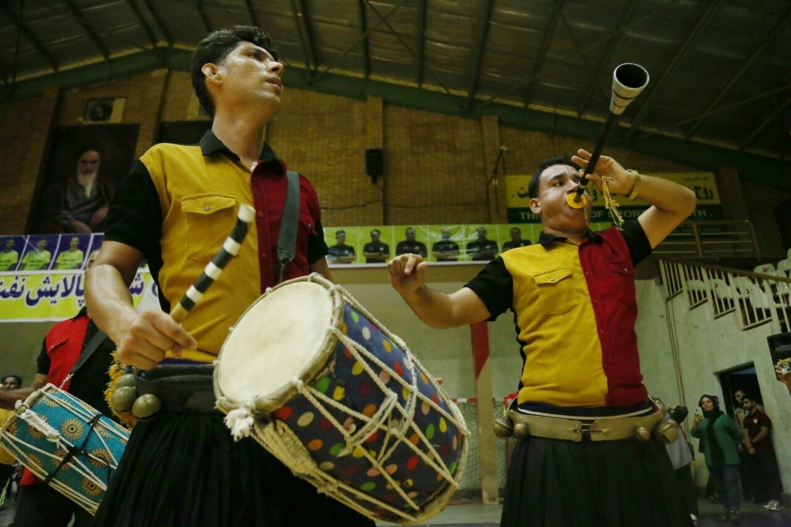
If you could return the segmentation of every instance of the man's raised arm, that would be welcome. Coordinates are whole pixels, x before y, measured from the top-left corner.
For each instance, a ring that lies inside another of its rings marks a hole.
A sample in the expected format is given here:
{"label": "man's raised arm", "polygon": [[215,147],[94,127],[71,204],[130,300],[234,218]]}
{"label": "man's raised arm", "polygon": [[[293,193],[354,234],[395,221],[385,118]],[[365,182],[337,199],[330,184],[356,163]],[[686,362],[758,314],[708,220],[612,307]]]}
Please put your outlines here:
{"label": "man's raised arm", "polygon": [[[638,219],[653,249],[657,246],[674,230],[694,212],[696,204],[696,196],[692,190],[671,181],[660,178],[635,174],[626,170],[612,158],[601,155],[594,172],[589,177],[599,188],[602,176],[608,178],[610,191],[615,194],[620,194],[634,199],[638,198],[653,205],[642,213]],[[586,150],[579,150],[577,156],[573,156],[572,160],[584,168],[590,155]]]}
{"label": "man's raised arm", "polygon": [[429,263],[424,261],[420,255],[409,254],[396,257],[388,263],[388,271],[390,275],[391,284],[423,322],[433,327],[440,328],[448,328],[471,324],[486,320],[491,316],[482,300],[470,289],[465,287],[451,294],[444,293],[430,289],[424,284],[426,269]]}

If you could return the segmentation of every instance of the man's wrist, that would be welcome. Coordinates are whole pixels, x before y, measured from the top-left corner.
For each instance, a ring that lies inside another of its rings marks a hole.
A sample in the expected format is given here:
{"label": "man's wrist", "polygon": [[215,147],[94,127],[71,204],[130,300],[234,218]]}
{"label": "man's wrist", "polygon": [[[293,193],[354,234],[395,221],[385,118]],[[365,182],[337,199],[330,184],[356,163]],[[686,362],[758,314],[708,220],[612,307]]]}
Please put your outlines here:
{"label": "man's wrist", "polygon": [[637,171],[633,170],[627,170],[633,177],[633,183],[632,190],[627,194],[628,200],[635,200],[637,197],[639,192],[641,181],[641,175]]}

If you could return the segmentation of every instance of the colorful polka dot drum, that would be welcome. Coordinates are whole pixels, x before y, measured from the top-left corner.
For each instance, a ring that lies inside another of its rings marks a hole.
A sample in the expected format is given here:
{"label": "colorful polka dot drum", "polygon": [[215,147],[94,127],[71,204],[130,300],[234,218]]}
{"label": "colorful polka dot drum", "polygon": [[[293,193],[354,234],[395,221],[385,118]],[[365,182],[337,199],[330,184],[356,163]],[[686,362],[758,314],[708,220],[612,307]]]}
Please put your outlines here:
{"label": "colorful polka dot drum", "polygon": [[[439,470],[443,465],[452,476],[457,473],[461,459],[463,437],[450,407],[453,403],[443,396],[421,368],[415,368],[416,387],[426,400],[418,399],[411,423],[402,436],[390,434],[385,430],[376,429],[350,452],[341,431],[304,396],[298,395],[274,413],[275,417],[289,426],[309,451],[318,467],[350,487],[359,490],[381,502],[377,504],[348,492],[348,497],[374,513],[378,519],[394,520],[397,515],[380,505],[385,504],[409,513],[414,512],[414,506],[394,487],[400,487],[406,496],[419,506],[428,503],[449,485]],[[384,368],[365,355],[361,355],[362,361],[341,341],[336,345],[333,364],[311,384],[315,390],[342,405],[342,409],[324,404],[327,412],[348,432],[364,427],[367,422],[352,415],[351,410],[368,418],[373,418],[388,395],[395,394],[398,404],[405,407],[413,389],[394,379],[399,376],[406,384],[412,384],[413,376],[407,355],[375,325],[349,305],[345,304],[342,331],[384,364]],[[385,424],[405,418],[393,408]],[[376,377],[391,393],[382,390],[372,377],[371,370]],[[374,466],[370,458],[378,460],[387,476]]]}
{"label": "colorful polka dot drum", "polygon": [[[271,398],[255,402],[258,408],[266,407],[269,418],[256,420],[254,437],[296,473],[334,498],[375,520],[405,523],[426,519],[442,510],[455,490],[465,464],[469,433],[459,410],[399,339],[380,324],[341,287],[313,277],[327,292],[332,314],[327,321],[329,336],[321,345],[321,353],[307,352],[319,364],[310,366],[310,378],[293,379],[289,386],[277,392],[282,396],[274,405]],[[300,288],[285,283],[272,291],[285,286],[291,298],[300,296]],[[223,365],[226,341],[215,371],[215,382]],[[316,305],[319,311],[324,300],[318,298],[300,305]],[[218,407],[229,413],[222,396],[218,393]],[[283,312],[280,305],[270,315]],[[295,332],[306,332],[309,328],[296,328]],[[236,389],[228,382],[228,392]],[[282,333],[278,338],[289,341]]]}
{"label": "colorful polka dot drum", "polygon": [[[23,416],[13,416],[0,431],[0,442],[12,455],[42,480],[54,473],[51,486],[93,514],[106,491],[108,481],[115,471],[127,444],[129,432],[82,401],[52,385],[48,384],[31,395],[25,403],[29,409]],[[74,453],[67,462],[60,465],[70,452]]]}

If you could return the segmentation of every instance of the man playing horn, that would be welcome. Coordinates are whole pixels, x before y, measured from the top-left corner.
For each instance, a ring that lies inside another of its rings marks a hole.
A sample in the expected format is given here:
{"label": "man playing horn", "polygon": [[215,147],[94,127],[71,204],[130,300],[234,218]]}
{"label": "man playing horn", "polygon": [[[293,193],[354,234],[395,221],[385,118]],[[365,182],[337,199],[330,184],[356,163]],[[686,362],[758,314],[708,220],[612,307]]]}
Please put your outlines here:
{"label": "man playing horn", "polygon": [[518,395],[508,414],[519,438],[509,469],[501,526],[511,527],[631,525],[652,526],[688,526],[692,523],[674,482],[674,473],[663,444],[650,437],[664,438],[668,428],[660,428],[661,413],[649,398],[640,373],[635,325],[637,310],[633,277],[636,266],[695,209],[695,196],[691,191],[673,182],[629,172],[613,159],[602,155],[589,179],[599,188],[605,178],[611,193],[645,200],[652,205],[635,220],[626,221],[621,231],[613,227],[600,232],[591,232],[588,223],[592,201],[587,199],[583,208],[572,207],[569,198],[579,186],[590,153],[580,149],[576,156],[548,159],[536,170],[529,185],[531,210],[541,218],[544,230],[536,244],[503,252],[463,288],[449,295],[425,286],[427,264],[419,255],[402,255],[387,264],[392,285],[425,324],[444,329],[491,320],[508,310],[514,311],[523,362]]}

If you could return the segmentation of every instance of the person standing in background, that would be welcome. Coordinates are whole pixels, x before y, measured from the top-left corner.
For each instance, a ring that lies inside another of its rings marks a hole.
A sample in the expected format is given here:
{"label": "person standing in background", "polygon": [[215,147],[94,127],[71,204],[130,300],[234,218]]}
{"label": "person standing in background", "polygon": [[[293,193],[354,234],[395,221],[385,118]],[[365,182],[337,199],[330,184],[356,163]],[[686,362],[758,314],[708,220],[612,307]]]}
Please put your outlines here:
{"label": "person standing in background", "polygon": [[698,406],[702,409],[702,413],[695,416],[691,435],[699,439],[704,452],[707,467],[726,512],[720,518],[734,522],[739,522],[741,503],[741,493],[738,469],[740,462],[738,451],[738,446],[741,442],[741,437],[737,426],[732,419],[721,411],[715,397],[708,395],[704,395],[700,398]]}

